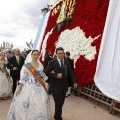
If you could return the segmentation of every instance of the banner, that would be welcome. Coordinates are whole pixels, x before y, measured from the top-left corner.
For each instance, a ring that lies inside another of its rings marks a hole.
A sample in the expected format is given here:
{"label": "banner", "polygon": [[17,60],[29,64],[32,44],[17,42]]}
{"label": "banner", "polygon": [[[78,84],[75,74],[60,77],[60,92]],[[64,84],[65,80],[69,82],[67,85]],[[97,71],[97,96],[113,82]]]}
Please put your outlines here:
{"label": "banner", "polygon": [[102,39],[99,56],[98,59],[96,72],[94,78],[95,83],[97,86],[103,93],[104,94],[113,99],[120,101],[120,11],[120,0],[110,0],[107,17],[106,22]]}

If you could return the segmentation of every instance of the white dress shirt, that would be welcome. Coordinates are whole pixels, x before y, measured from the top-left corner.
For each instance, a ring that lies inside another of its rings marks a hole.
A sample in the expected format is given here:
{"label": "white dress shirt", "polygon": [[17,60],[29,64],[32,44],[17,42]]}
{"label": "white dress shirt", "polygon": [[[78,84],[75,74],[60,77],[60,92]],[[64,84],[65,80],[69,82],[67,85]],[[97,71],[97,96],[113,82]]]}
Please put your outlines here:
{"label": "white dress shirt", "polygon": [[61,60],[58,58],[57,59],[61,68],[61,61],[63,62],[63,66],[64,64],[64,60],[65,59]]}

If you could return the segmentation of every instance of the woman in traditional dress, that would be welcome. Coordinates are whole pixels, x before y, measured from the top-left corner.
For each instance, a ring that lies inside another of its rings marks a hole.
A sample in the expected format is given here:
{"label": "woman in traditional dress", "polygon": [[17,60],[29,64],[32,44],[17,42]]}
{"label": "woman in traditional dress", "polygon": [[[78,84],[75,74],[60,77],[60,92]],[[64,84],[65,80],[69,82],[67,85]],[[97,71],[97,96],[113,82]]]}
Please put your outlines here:
{"label": "woman in traditional dress", "polygon": [[7,70],[8,64],[8,62],[6,57],[6,53],[5,52],[1,52],[0,55],[0,98],[4,98],[5,100],[9,95],[10,97],[10,95],[12,91],[12,86],[10,77],[9,72],[8,68]]}
{"label": "woman in traditional dress", "polygon": [[[45,75],[43,71],[43,67],[41,63],[38,61],[39,57],[39,51],[37,50],[33,50],[27,57],[30,55],[32,59],[32,60],[26,58],[25,65],[22,67],[19,84],[17,88],[11,105],[9,110],[7,119],[10,120],[51,120],[51,113],[49,99],[46,87],[44,81],[47,80],[47,76]],[[29,61],[31,62],[28,62]]]}

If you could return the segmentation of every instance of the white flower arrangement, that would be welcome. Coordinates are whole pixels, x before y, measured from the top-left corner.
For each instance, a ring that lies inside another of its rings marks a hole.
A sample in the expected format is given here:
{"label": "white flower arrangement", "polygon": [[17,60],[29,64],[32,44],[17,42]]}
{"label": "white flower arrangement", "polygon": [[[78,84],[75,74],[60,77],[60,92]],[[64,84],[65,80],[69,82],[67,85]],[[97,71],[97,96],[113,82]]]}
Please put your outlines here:
{"label": "white flower arrangement", "polygon": [[[58,41],[56,41],[55,45],[56,49],[58,47],[63,47],[65,51],[69,51],[71,55],[70,54],[71,59],[74,59],[74,67],[76,67],[75,65],[77,61],[77,59],[81,56],[79,55],[83,55],[88,61],[89,59],[89,61],[94,59],[95,57],[96,52],[96,48],[95,46],[91,46],[91,43],[99,37],[100,37],[101,34],[94,38],[93,39],[90,35],[87,39],[85,35],[85,34],[82,29],[79,28],[81,27],[77,27],[71,30],[65,30],[62,32],[61,33],[58,39]],[[42,57],[42,61],[44,61],[44,59],[46,48],[47,41],[49,37],[53,32],[53,27],[46,35],[43,41],[41,52]]]}
{"label": "white flower arrangement", "polygon": [[53,32],[53,28],[49,31],[51,32],[48,32],[45,36],[45,37],[43,41],[41,52],[42,57],[42,61],[44,61],[45,54],[46,48],[46,44],[49,37]]}
{"label": "white flower arrangement", "polygon": [[57,49],[57,47],[63,47],[65,51],[69,51],[71,55],[71,57],[70,55],[71,59],[74,59],[74,68],[75,66],[75,62],[76,64],[77,60],[80,56],[81,55],[83,55],[88,61],[89,59],[89,61],[94,59],[96,57],[94,57],[96,53],[96,48],[95,46],[91,46],[91,43],[99,37],[101,36],[99,34],[97,37],[93,38],[90,36],[87,38],[86,38],[85,34],[82,29],[79,28],[81,27],[77,27],[71,30],[68,30],[68,29],[62,32],[61,33],[58,39],[58,42],[57,40],[55,45]]}

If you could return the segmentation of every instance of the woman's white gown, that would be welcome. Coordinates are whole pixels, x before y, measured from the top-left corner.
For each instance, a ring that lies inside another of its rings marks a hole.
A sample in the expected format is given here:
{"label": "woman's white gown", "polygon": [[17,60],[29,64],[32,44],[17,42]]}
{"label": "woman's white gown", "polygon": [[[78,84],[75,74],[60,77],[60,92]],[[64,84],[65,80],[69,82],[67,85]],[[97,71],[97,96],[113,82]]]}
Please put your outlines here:
{"label": "woman's white gown", "polygon": [[[51,112],[50,107],[49,98],[45,90],[37,81],[25,66],[23,66],[21,74],[21,77],[19,82],[24,84],[20,93],[16,98],[15,94],[14,97],[8,113],[7,119],[10,120],[51,120]],[[45,81],[47,78],[47,77],[40,68],[37,68],[37,74],[39,74]]]}
{"label": "woman's white gown", "polygon": [[[9,97],[12,92],[12,84],[10,80],[9,81],[6,75],[1,69],[0,67],[0,98],[4,98]],[[7,67],[7,61],[3,64],[6,69]],[[7,70],[9,73],[8,69]]]}

